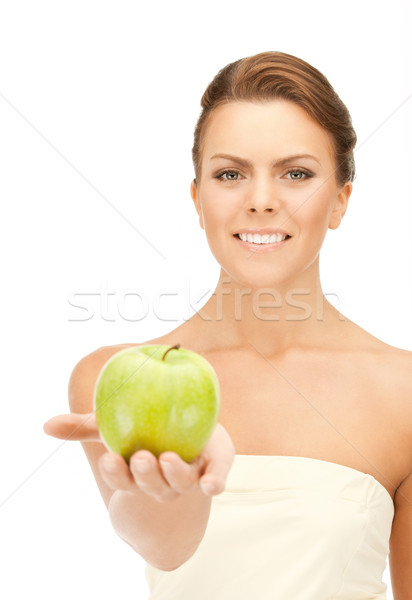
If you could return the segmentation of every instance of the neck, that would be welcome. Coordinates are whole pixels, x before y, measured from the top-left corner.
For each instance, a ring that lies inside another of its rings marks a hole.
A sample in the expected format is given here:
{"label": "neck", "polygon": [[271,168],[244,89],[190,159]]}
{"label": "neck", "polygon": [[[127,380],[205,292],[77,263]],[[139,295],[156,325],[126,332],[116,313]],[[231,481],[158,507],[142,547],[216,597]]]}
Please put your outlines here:
{"label": "neck", "polygon": [[191,320],[204,340],[209,340],[214,347],[223,348],[248,348],[252,345],[265,354],[280,354],[291,350],[318,346],[341,337],[346,318],[327,301],[322,290],[318,270],[315,266],[312,273],[305,271],[300,278],[293,281],[277,283],[271,287],[247,287],[232,278],[222,270],[215,291],[206,303]]}

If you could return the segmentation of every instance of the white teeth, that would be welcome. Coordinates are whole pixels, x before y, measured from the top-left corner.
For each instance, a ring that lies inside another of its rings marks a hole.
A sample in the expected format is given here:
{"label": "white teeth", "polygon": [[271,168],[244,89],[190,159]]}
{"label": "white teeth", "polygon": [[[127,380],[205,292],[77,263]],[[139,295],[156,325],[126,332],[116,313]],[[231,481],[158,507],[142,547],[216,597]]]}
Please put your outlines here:
{"label": "white teeth", "polygon": [[259,235],[261,234],[252,234],[240,233],[239,236],[242,241],[247,241],[251,243],[260,244],[264,244],[280,242],[286,238],[286,234],[279,234],[281,233],[271,235],[267,234]]}

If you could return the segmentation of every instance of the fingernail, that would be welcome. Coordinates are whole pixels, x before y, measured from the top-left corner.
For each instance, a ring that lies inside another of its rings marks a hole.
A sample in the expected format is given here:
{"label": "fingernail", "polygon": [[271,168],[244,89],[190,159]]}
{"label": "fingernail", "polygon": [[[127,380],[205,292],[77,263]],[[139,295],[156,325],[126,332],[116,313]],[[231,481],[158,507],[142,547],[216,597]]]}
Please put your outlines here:
{"label": "fingernail", "polygon": [[109,472],[113,472],[116,471],[117,467],[117,462],[114,458],[110,457],[105,457],[103,461],[103,466],[105,470]]}
{"label": "fingernail", "polygon": [[175,466],[169,462],[159,460],[159,464],[161,465],[162,469],[168,472],[168,473],[172,473],[175,469]]}
{"label": "fingernail", "polygon": [[212,483],[208,483],[206,482],[204,483],[200,483],[200,488],[201,486],[202,491],[209,495],[213,493],[214,489],[214,485]]}
{"label": "fingernail", "polygon": [[141,473],[145,473],[149,471],[151,467],[150,462],[145,459],[138,459],[136,458],[133,462],[133,467],[138,471]]}

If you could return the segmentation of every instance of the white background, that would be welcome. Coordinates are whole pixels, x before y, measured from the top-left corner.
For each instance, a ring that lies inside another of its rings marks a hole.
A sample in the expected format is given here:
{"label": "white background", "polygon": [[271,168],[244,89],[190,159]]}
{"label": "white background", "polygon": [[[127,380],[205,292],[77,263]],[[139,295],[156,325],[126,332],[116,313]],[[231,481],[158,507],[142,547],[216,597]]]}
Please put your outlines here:
{"label": "white background", "polygon": [[[82,356],[104,345],[144,341],[170,331],[200,308],[214,290],[219,270],[200,227],[189,192],[193,171],[190,151],[202,93],[217,71],[231,61],[266,50],[279,50],[303,58],[325,74],[350,110],[359,141],[355,154],[357,173],[349,208],[338,231],[329,231],[320,257],[323,292],[338,295],[342,313],[372,334],[392,345],[412,351],[412,266],[410,145],[412,97],[410,49],[406,48],[406,2],[284,2],[266,1],[152,2],[72,0],[68,2],[12,0],[0,3],[0,164],[2,297],[1,301],[3,365],[0,431],[2,470],[0,485],[1,565],[0,592],[8,600],[40,595],[44,599],[147,598],[143,560],[116,536],[79,442],[62,442],[44,435],[41,425],[53,415],[68,412],[67,385],[72,368]],[[155,309],[160,293],[174,293]]]}

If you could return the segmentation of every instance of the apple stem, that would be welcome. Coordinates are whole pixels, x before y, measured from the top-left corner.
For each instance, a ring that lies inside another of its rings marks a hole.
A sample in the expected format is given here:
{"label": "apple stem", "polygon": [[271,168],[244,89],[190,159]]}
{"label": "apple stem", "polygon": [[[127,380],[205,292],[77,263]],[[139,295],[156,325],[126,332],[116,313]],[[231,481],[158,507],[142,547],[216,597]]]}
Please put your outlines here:
{"label": "apple stem", "polygon": [[178,349],[180,348],[180,344],[176,344],[175,346],[171,347],[166,351],[162,357],[161,361],[162,360],[164,360],[166,355],[169,351],[174,349]]}

